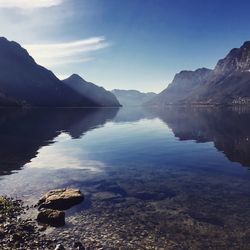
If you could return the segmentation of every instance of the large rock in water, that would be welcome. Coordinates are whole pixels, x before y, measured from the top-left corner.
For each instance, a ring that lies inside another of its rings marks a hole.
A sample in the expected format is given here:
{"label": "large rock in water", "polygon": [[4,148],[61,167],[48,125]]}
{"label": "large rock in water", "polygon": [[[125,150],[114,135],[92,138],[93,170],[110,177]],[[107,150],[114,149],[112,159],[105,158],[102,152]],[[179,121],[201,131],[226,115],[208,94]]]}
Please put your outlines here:
{"label": "large rock in water", "polygon": [[37,218],[37,220],[38,222],[46,224],[57,227],[64,226],[65,224],[65,213],[61,211],[50,209],[43,209],[38,213]]}
{"label": "large rock in water", "polygon": [[79,189],[71,188],[63,188],[65,189],[60,189],[52,190],[47,193],[40,199],[38,203],[39,209],[44,208],[54,209],[63,210],[68,209],[75,205],[80,203],[84,200],[84,196]]}

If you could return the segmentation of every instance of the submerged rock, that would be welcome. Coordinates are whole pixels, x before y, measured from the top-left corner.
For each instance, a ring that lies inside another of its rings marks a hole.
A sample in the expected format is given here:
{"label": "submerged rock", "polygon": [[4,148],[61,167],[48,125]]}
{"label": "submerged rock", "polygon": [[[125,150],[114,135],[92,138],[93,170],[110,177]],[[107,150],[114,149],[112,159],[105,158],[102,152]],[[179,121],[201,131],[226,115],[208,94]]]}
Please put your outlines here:
{"label": "submerged rock", "polygon": [[66,225],[65,224],[65,213],[61,211],[50,209],[42,209],[38,214],[37,216],[37,220],[38,222],[46,224],[57,227]]}
{"label": "submerged rock", "polygon": [[58,244],[55,248],[54,250],[65,250],[64,246],[60,244]]}
{"label": "submerged rock", "polygon": [[43,208],[47,208],[61,210],[65,210],[70,208],[75,205],[80,203],[84,200],[84,196],[79,189],[71,188],[63,188],[65,189],[60,189],[52,190],[48,192],[40,199],[38,203],[39,209]]}

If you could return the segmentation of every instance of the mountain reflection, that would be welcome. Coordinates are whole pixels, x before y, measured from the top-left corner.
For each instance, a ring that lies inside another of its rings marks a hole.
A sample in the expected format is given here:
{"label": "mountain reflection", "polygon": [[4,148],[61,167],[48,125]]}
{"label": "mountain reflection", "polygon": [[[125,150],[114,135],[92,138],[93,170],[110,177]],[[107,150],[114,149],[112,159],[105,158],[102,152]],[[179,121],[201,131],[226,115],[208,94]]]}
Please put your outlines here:
{"label": "mountain reflection", "polygon": [[215,108],[193,107],[169,107],[165,109],[155,109],[150,111],[154,113],[172,129],[175,136],[182,140],[194,140],[198,143],[205,142],[213,142],[218,151],[222,151],[231,162],[238,162],[245,166],[250,167],[250,161],[250,109],[246,107]]}
{"label": "mountain reflection", "polygon": [[16,109],[4,109],[0,110],[0,175],[9,174],[14,170],[18,170],[36,156],[38,150],[42,147],[52,143],[54,138],[56,137],[62,132],[68,133],[73,138],[80,138],[85,132],[100,126],[104,125],[107,121],[112,119],[116,116],[118,109],[114,108],[98,109],[93,108],[91,109],[30,109],[24,110]]}
{"label": "mountain reflection", "polygon": [[134,107],[130,107],[120,108],[119,111],[116,116],[113,120],[113,122],[120,123],[133,122],[137,122],[144,119],[153,119],[157,117],[154,113],[150,112],[149,110],[144,108],[140,106],[132,106]]}
{"label": "mountain reflection", "polygon": [[26,109],[22,110],[18,109],[4,109],[0,110],[0,175],[9,174],[13,171],[20,169],[34,158],[41,147],[51,144],[56,137],[63,132],[68,134],[74,139],[79,138],[84,135],[87,131],[103,126],[107,121],[111,120],[115,123],[137,122],[143,119],[153,119],[158,117],[171,128],[175,136],[182,140],[194,140],[198,143],[205,142],[213,142],[218,151],[223,152],[230,161],[240,163],[244,166],[250,167],[250,109],[246,107],[214,108],[169,107],[164,109],[145,109],[141,108],[119,109],[112,108],[98,109]]}

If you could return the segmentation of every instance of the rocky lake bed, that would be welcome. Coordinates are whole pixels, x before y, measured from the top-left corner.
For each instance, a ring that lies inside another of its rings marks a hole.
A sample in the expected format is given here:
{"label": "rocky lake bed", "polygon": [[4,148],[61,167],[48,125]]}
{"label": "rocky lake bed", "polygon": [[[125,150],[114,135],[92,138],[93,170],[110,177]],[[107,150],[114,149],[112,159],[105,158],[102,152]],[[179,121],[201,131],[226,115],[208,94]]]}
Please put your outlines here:
{"label": "rocky lake bed", "polygon": [[[247,200],[239,206],[237,202],[237,194],[242,191],[237,182],[230,188],[235,190],[228,195],[229,184],[223,185],[214,180],[212,184],[201,178],[194,186],[187,185],[189,178],[171,170],[172,175],[164,176],[162,172],[157,171],[145,183],[142,175],[127,183],[111,181],[97,181],[90,189],[86,188],[83,193],[92,193],[90,197],[84,195],[85,200],[75,207],[81,206],[90,199],[92,204],[87,208],[76,212],[70,212],[71,210],[65,210],[65,225],[54,227],[37,223],[35,214],[39,214],[44,210],[61,211],[52,206],[39,208],[38,204],[49,204],[49,200],[56,200],[56,197],[65,200],[63,194],[68,189],[59,189],[61,196],[52,196],[56,193],[59,194],[58,190],[48,191],[35,206],[27,207],[23,202],[5,198],[11,204],[12,209],[10,215],[1,222],[3,249],[116,249],[217,249],[249,249],[250,243],[249,237],[250,233],[248,226],[250,214]],[[170,180],[177,177],[182,179],[183,185]],[[159,183],[154,182],[155,175],[159,175]],[[214,195],[217,188],[221,189],[221,194]],[[6,214],[5,210],[1,208],[1,214]],[[167,178],[168,182],[163,182],[163,178]],[[159,184],[161,188],[165,192],[159,191]],[[139,188],[137,182],[141,183]],[[188,189],[188,193],[183,191]]]}
{"label": "rocky lake bed", "polygon": [[[80,190],[71,188],[67,189],[62,189],[52,190],[47,193],[33,206],[24,205],[23,200],[18,200],[4,196],[0,196],[0,229],[1,249],[52,249],[61,250],[65,249],[62,244],[57,244],[57,238],[50,238],[46,236],[45,231],[50,227],[60,227],[65,225],[65,214],[62,210],[68,209],[73,206],[83,201],[84,197]],[[80,242],[72,242],[73,249],[85,249]],[[36,219],[32,218],[30,210],[37,215]],[[37,212],[33,211],[38,208]]]}

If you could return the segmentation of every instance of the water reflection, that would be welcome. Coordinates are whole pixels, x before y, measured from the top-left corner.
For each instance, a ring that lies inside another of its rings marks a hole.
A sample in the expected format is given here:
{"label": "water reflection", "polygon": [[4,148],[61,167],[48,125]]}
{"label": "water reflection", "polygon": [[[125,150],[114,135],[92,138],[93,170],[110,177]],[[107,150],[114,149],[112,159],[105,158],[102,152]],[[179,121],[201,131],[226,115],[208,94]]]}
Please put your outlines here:
{"label": "water reflection", "polygon": [[150,110],[155,114],[171,128],[176,137],[177,137],[181,140],[194,140],[198,143],[205,142],[213,142],[217,150],[223,152],[230,161],[242,163],[241,165],[249,167],[250,163],[250,109],[246,107],[213,108],[202,108],[180,107],[178,108],[170,107],[163,110]]}
{"label": "water reflection", "polygon": [[18,170],[36,156],[38,151],[40,148],[53,143],[53,139],[58,136],[63,132],[66,133],[74,139],[81,137],[86,132],[90,130],[103,125],[109,120],[113,119],[117,113],[118,109],[109,108],[111,109],[29,109],[25,110],[15,109],[1,109],[0,111],[0,175],[8,174],[14,170]]}
{"label": "water reflection", "polygon": [[153,119],[157,117],[157,113],[151,112],[147,109],[139,106],[134,106],[136,107],[120,108],[119,111],[116,116],[113,120],[115,122],[121,123],[130,122],[137,122],[144,119]]}
{"label": "water reflection", "polygon": [[[189,140],[193,140],[198,143],[205,142],[213,142],[217,150],[223,152],[230,161],[240,163],[244,166],[250,166],[250,109],[245,107],[223,108],[199,108],[171,107],[163,109],[146,109],[133,107],[135,108],[109,109],[44,109],[26,110],[4,109],[0,110],[0,175],[8,174],[15,170],[19,170],[24,165],[30,162],[37,154],[40,148],[54,143],[53,139],[59,140],[64,136],[68,136],[73,139],[81,138],[86,132],[102,126],[108,121],[121,124],[138,122],[142,120],[152,120],[158,117],[167,125],[166,129],[171,128],[175,136],[182,141]],[[44,155],[56,158],[56,152],[49,154],[50,147],[46,153],[47,148],[45,147],[42,151]],[[76,162],[72,159],[72,165],[77,166]],[[138,136],[138,144],[142,138]],[[146,125],[151,126],[149,121]],[[114,146],[111,142],[110,147]],[[77,150],[77,147],[71,150]],[[67,154],[65,151],[65,158]]]}
{"label": "water reflection", "polygon": [[[145,110],[141,108],[123,109],[117,110],[113,109],[45,110],[1,111],[0,134],[0,158],[1,174],[17,170],[15,174],[0,176],[0,193],[19,197],[33,205],[40,195],[50,189],[70,186],[80,188],[86,196],[86,200],[67,215],[67,227],[54,232],[51,237],[60,237],[63,243],[66,235],[87,241],[94,238],[93,244],[100,242],[105,250],[117,239],[125,248],[129,245],[133,249],[143,249],[146,245],[150,249],[250,249],[250,197],[250,172],[245,168],[240,168],[240,164],[249,166],[249,127],[250,113],[247,109],[195,108],[169,108],[162,110]],[[97,249],[98,245],[92,245],[92,249]],[[67,228],[74,224],[74,230]]]}

